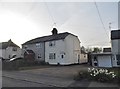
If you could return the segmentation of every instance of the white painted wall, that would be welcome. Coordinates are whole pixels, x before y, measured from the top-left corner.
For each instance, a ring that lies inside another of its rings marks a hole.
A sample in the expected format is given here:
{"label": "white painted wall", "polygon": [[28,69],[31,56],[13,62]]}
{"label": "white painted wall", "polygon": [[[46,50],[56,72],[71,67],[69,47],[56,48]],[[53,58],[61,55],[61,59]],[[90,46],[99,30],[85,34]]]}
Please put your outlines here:
{"label": "white painted wall", "polygon": [[[50,64],[54,64],[61,63],[59,64],[65,63],[67,53],[66,52],[65,48],[65,44],[64,40],[56,40],[55,42],[55,46],[50,47],[49,44],[49,42],[45,42],[45,62],[48,62]],[[49,58],[49,53],[56,53],[56,59],[52,59],[54,60],[50,59]],[[61,58],[61,54],[59,53],[64,52],[65,52],[65,56],[62,60]]]}
{"label": "white painted wall", "polygon": [[80,55],[80,41],[79,40],[76,36],[70,35],[68,35],[65,39],[65,44],[67,55],[67,60],[68,58],[67,63],[71,64],[78,63],[78,60],[80,60],[80,56],[79,57],[78,59],[78,55]]}
{"label": "white painted wall", "polygon": [[80,62],[78,63],[87,63],[88,61],[88,55],[86,54],[80,54]]}
{"label": "white painted wall", "polygon": [[118,65],[117,66],[116,54],[112,54],[112,61],[113,67],[117,67]]}
{"label": "white painted wall", "polygon": [[101,55],[103,56],[98,56],[98,67],[112,67],[111,56],[109,55]]}
{"label": "white painted wall", "polygon": [[[45,42],[45,62],[48,62],[50,64],[58,64],[58,63],[62,65],[64,65],[78,63],[78,55],[80,55],[80,43],[78,38],[72,35],[68,35],[64,40],[56,40],[55,42],[55,46],[50,47],[49,44],[49,42]],[[49,53],[56,53],[56,59],[53,60],[49,59]],[[61,53],[65,52],[63,53],[65,53],[63,60],[61,57]]]}
{"label": "white painted wall", "polygon": [[17,47],[17,51],[13,51],[13,49],[12,51],[13,47],[9,47],[5,49],[0,49],[0,53],[2,53],[1,57],[3,57],[5,59],[9,59],[9,54],[10,56],[11,57],[14,55],[18,56],[16,57],[21,57],[21,49]]}
{"label": "white painted wall", "polygon": [[119,48],[120,43],[119,45],[120,40],[112,40],[112,53],[114,54],[118,54],[118,50],[120,47]]}
{"label": "white painted wall", "polygon": [[120,65],[117,65],[117,61],[116,56],[118,54],[120,54],[120,39],[115,39],[113,40],[112,41],[112,55],[113,53],[112,59],[113,67],[117,67],[120,66]]}

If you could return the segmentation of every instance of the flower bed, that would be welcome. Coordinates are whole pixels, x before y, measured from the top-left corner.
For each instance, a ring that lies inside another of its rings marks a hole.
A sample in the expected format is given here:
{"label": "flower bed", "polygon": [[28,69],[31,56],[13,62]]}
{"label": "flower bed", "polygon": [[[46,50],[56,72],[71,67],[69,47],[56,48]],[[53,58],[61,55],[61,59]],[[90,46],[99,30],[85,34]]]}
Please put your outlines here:
{"label": "flower bed", "polygon": [[80,80],[85,79],[97,81],[102,82],[110,82],[114,83],[114,82],[118,83],[119,82],[120,84],[120,71],[118,71],[116,72],[105,69],[101,69],[91,68],[93,69],[88,68],[88,71],[80,71],[77,76],[73,77],[76,79],[74,80]]}

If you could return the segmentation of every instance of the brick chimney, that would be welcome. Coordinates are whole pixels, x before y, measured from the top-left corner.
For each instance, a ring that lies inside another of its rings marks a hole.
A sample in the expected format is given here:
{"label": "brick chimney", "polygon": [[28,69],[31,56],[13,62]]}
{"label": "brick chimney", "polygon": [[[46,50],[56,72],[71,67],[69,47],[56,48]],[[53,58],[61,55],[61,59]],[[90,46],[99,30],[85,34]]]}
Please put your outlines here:
{"label": "brick chimney", "polygon": [[54,35],[58,34],[58,32],[56,28],[53,28],[52,33],[52,35]]}

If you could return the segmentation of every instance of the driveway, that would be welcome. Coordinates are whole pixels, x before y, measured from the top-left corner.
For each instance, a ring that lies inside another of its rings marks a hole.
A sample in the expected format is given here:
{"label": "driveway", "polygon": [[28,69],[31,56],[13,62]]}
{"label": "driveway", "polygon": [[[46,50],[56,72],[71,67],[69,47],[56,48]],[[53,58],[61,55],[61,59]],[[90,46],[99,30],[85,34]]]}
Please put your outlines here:
{"label": "driveway", "polygon": [[[73,87],[77,86],[82,87],[87,87],[91,86],[90,87],[94,86],[94,82],[90,83],[92,82],[84,81],[77,82],[73,79],[74,77],[74,75],[76,75],[78,71],[83,70],[88,70],[86,69],[91,66],[86,65],[72,65],[70,66],[51,66],[43,67],[39,69],[26,70],[16,71],[3,71],[2,78],[3,76],[2,85],[4,87],[24,87],[28,86],[33,87],[45,87],[43,86],[48,87]],[[99,86],[99,83],[98,84]]]}
{"label": "driveway", "polygon": [[[3,87],[7,87],[12,86],[14,87],[14,85],[20,87],[22,86],[20,86],[21,84],[19,83],[14,83],[14,81],[21,81],[22,84],[23,82],[23,86],[26,84],[24,83],[25,81],[27,85],[29,83],[27,82],[32,83],[33,83],[32,85],[33,87],[37,87],[36,86],[34,83],[40,84],[40,85],[36,85],[40,87],[42,85],[49,86],[62,87],[66,87],[75,82],[73,79],[75,74],[78,74],[76,73],[80,70],[87,70],[88,66],[86,65],[73,65],[69,66],[53,66],[43,67],[39,69],[26,70],[16,71],[3,71],[3,75],[2,73],[3,79]],[[6,81],[8,80],[11,81],[11,85],[10,82]]]}

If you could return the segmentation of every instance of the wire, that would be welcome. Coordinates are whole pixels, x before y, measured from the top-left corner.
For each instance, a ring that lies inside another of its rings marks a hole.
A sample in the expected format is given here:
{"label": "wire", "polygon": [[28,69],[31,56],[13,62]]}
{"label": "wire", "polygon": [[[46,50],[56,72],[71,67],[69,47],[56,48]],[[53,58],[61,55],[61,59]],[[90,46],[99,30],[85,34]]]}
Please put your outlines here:
{"label": "wire", "polygon": [[46,1],[44,0],[45,2],[44,3],[49,14],[53,22],[53,26],[54,24],[56,27],[56,23],[53,16],[50,12],[50,9],[49,9]]}
{"label": "wire", "polygon": [[104,30],[105,30],[105,32],[108,38],[109,38],[109,35],[108,35],[103,22],[102,18],[100,14],[100,12],[98,8],[97,3],[94,1],[98,14],[99,17]]}

